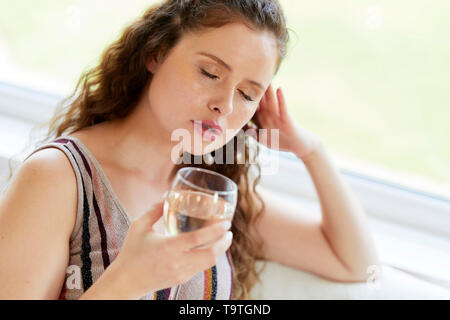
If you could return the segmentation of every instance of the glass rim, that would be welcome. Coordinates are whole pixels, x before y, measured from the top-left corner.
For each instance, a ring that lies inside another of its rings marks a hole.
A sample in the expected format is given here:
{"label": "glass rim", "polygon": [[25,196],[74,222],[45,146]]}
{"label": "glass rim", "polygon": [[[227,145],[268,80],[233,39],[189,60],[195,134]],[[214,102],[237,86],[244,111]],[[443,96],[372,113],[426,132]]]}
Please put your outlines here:
{"label": "glass rim", "polygon": [[[237,191],[238,188],[236,183],[233,180],[226,176],[211,170],[201,168],[193,167],[186,167],[179,169],[177,172],[177,177],[181,179],[183,182],[192,187],[206,192],[208,193],[229,194]],[[231,183],[233,190],[225,191],[216,190],[208,189],[198,186],[191,182],[185,179],[181,174],[183,172],[187,170],[192,170],[199,171],[217,176],[219,176],[223,178],[227,181],[231,182]]]}

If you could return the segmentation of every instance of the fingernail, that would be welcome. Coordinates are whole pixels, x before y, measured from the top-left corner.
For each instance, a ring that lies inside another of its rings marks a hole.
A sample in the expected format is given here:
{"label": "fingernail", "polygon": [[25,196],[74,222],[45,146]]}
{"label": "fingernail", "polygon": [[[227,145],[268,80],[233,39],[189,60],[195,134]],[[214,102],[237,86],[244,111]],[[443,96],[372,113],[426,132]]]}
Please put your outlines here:
{"label": "fingernail", "polygon": [[233,233],[230,231],[228,231],[226,235],[227,238],[231,240],[233,237]]}

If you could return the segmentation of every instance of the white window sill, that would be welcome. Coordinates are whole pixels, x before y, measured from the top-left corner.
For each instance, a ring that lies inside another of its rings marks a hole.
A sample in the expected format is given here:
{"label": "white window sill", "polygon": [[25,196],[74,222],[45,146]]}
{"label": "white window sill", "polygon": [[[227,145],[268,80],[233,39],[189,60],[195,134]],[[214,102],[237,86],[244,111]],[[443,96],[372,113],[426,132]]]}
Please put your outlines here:
{"label": "white window sill", "polygon": [[314,275],[310,273],[298,270],[273,262],[268,262],[264,270],[261,275],[261,283],[257,283],[251,292],[253,298],[257,299],[286,300],[406,300],[427,300],[431,299],[436,300],[450,300],[450,290],[435,285],[388,266],[382,266],[381,277],[375,281],[351,283],[347,282],[334,282]]}

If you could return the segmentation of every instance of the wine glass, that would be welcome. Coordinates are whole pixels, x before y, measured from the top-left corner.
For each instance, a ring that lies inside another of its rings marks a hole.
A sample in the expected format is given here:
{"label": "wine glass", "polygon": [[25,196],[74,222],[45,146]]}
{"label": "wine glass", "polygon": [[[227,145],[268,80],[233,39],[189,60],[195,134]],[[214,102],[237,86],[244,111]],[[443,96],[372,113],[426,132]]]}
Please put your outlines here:
{"label": "wine glass", "polygon": [[[172,236],[184,232],[190,232],[217,222],[219,221],[232,220],[236,207],[238,195],[238,188],[235,182],[229,178],[223,175],[213,171],[201,168],[191,167],[185,167],[178,170],[170,190],[166,193],[164,203],[164,219],[166,235]],[[171,290],[170,300],[176,297],[179,286],[177,286]],[[204,244],[197,247],[207,246]]]}

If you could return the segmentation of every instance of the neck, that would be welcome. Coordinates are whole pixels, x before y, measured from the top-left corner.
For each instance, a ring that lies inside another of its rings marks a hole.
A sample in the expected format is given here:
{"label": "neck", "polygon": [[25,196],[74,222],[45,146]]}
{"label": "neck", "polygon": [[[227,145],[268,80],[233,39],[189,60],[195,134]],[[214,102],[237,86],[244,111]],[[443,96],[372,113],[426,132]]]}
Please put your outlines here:
{"label": "neck", "polygon": [[122,119],[111,121],[108,124],[108,130],[112,138],[110,150],[113,154],[114,159],[125,169],[139,174],[151,183],[166,185],[170,184],[175,174],[175,165],[171,158],[173,148],[177,145],[177,141],[171,141],[171,132],[167,132],[160,124],[154,115],[145,99],[141,100],[130,115]]}

